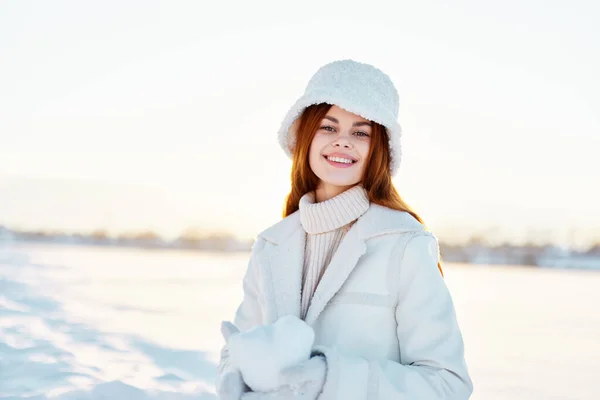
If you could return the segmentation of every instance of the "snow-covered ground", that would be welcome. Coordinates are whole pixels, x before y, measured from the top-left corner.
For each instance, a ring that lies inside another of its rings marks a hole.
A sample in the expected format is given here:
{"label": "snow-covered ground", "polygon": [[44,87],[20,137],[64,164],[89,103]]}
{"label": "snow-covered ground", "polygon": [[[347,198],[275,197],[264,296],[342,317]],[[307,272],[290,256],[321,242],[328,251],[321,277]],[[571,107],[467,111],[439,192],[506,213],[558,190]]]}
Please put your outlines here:
{"label": "snow-covered ground", "polygon": [[[213,384],[218,350],[222,342],[219,330],[221,317],[232,314],[241,297],[241,288],[236,283],[247,262],[245,255],[229,256],[209,256],[191,252],[153,251],[67,246],[14,245],[0,250],[0,398],[40,395],[62,399],[193,399],[215,399]],[[71,391],[92,389],[90,395]]]}
{"label": "snow-covered ground", "polygon": [[[162,250],[143,250],[59,245],[5,244],[0,250],[0,399],[112,399],[116,400],[169,399],[215,399],[213,383],[218,351],[223,342],[219,331],[221,319],[230,319],[241,297],[241,280],[247,261],[247,254],[224,255]],[[511,267],[446,265],[446,280],[452,292],[465,339],[468,362],[475,385],[474,400],[525,399],[600,399],[597,375],[600,368],[600,273],[596,271],[577,271]]]}

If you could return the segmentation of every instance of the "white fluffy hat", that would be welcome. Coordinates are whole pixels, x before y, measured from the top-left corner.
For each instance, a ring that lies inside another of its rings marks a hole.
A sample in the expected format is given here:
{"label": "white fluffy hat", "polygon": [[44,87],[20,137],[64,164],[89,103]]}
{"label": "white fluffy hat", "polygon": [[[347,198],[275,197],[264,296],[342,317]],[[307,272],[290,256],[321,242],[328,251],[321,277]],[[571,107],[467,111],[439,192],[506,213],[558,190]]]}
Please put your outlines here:
{"label": "white fluffy hat", "polygon": [[332,104],[384,126],[388,134],[391,159],[390,164],[391,175],[395,175],[399,168],[401,159],[401,128],[398,122],[399,97],[396,89],[389,76],[374,66],[349,59],[344,59],[329,63],[319,68],[309,81],[304,93],[294,104],[285,116],[278,133],[278,139],[280,146],[291,159],[296,141],[296,134],[300,116],[305,108],[313,104],[324,103]]}

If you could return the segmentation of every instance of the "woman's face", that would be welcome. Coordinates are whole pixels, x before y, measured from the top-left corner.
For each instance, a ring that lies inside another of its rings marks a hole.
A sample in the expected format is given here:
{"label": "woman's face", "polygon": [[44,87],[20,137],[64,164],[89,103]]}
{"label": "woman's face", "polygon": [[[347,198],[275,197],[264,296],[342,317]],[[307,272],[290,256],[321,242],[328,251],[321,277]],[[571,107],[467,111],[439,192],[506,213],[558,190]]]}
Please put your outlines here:
{"label": "woman's face", "polygon": [[310,167],[320,180],[317,190],[317,201],[322,201],[332,197],[355,185],[361,181],[366,167],[366,160],[369,152],[372,130],[370,121],[365,119],[360,116],[333,105],[323,119],[311,143],[309,151],[309,163]]}

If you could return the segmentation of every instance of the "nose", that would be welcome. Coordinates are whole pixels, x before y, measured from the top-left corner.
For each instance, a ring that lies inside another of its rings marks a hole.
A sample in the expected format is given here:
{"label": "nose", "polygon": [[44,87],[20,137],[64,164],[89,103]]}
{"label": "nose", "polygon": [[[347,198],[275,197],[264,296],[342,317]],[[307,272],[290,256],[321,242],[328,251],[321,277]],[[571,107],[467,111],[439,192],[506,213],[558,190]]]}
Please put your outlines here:
{"label": "nose", "polygon": [[346,135],[338,135],[334,141],[332,143],[333,146],[336,147],[352,148],[352,145],[349,139]]}

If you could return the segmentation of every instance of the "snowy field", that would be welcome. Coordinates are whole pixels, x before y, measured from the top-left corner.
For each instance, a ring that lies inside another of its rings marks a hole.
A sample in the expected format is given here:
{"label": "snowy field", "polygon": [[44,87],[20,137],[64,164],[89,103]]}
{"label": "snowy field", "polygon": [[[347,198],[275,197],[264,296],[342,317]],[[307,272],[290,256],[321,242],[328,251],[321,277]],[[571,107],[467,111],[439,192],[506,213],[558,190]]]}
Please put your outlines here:
{"label": "snowy field", "polygon": [[[222,318],[230,318],[241,298],[241,279],[247,263],[247,254],[222,255],[156,250],[115,249],[111,248],[13,244],[0,247],[0,399],[113,399],[117,400],[168,399],[215,399],[213,383],[218,351],[222,343],[218,327]],[[466,345],[467,358],[475,386],[474,400],[599,399],[600,392],[600,271],[555,270],[515,267],[446,265],[446,280],[453,294]]]}

